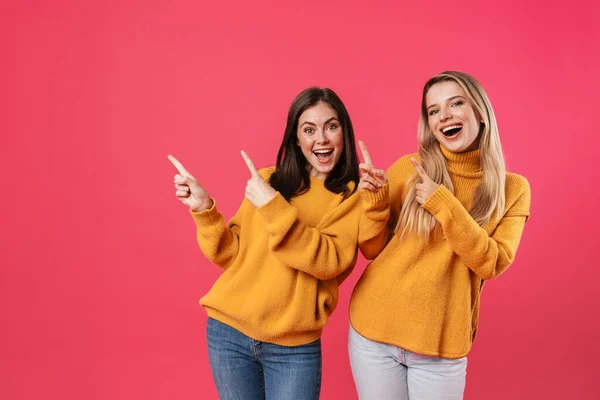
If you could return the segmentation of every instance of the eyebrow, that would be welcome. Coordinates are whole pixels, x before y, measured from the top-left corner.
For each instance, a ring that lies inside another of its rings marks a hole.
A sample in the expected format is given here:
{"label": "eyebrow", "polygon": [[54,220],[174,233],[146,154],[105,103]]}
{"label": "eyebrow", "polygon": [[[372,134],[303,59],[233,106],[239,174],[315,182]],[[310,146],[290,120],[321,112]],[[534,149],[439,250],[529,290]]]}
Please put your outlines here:
{"label": "eyebrow", "polygon": [[[455,95],[445,100],[446,101],[451,101],[457,98],[467,99],[463,96],[459,95]],[[436,106],[438,104],[433,104],[428,107],[427,106],[427,111],[428,110],[432,107]]]}
{"label": "eyebrow", "polygon": [[[334,120],[338,122],[339,122],[338,118],[334,117],[330,117],[332,118],[327,119],[324,124],[326,124]],[[301,124],[301,127],[305,125],[306,124],[314,126],[318,126],[315,123],[307,121],[306,121]]]}

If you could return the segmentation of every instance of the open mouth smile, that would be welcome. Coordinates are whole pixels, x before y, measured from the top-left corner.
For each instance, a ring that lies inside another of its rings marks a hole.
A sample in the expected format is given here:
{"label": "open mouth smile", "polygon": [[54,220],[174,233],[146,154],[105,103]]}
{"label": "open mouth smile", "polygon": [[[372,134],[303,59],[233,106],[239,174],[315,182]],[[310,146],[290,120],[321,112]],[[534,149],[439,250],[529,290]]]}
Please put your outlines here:
{"label": "open mouth smile", "polygon": [[319,162],[319,163],[326,164],[331,160],[333,153],[334,149],[332,148],[330,149],[324,149],[314,150],[313,153],[316,157]]}
{"label": "open mouth smile", "polygon": [[444,136],[448,138],[452,138],[458,135],[462,130],[463,126],[460,124],[455,124],[446,127],[442,129],[442,132]]}

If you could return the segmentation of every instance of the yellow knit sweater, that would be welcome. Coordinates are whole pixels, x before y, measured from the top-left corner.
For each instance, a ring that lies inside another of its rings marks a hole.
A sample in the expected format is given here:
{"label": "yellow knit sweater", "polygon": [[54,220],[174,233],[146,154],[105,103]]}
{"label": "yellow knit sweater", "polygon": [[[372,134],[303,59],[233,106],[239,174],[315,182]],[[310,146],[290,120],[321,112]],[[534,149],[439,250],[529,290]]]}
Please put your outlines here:
{"label": "yellow knit sweater", "polygon": [[[287,346],[295,346],[309,343],[319,339],[323,327],[338,303],[338,285],[351,271],[356,261],[359,221],[362,209],[358,191],[343,201],[343,195],[333,193],[326,189],[322,180],[313,177],[308,191],[288,202],[279,193],[269,202],[257,209],[246,198],[237,212],[227,225],[214,204],[211,209],[192,214],[197,226],[198,243],[207,258],[225,270],[201,302],[209,316],[226,324],[257,340]],[[266,180],[274,171],[274,167],[259,171]]]}
{"label": "yellow knit sweater", "polygon": [[391,218],[395,225],[404,196],[405,183],[416,173],[409,157],[419,157],[415,154],[402,157],[387,171],[388,183],[376,193],[359,191],[366,211],[360,221],[359,247],[367,259],[375,259],[368,265],[353,292],[350,307],[350,319],[355,330],[368,339],[398,346],[416,353],[452,359],[467,355],[475,337],[479,316],[480,295],[484,281],[500,276],[513,261],[525,223],[529,216],[530,190],[527,180],[519,175],[506,173],[506,206],[501,218],[491,221],[482,229],[468,213],[475,190],[483,179],[478,150],[465,153],[451,153],[442,147],[454,188],[454,195],[442,184],[423,205],[441,225],[442,235],[433,236],[428,243],[414,236],[393,236],[389,242],[387,224]]}

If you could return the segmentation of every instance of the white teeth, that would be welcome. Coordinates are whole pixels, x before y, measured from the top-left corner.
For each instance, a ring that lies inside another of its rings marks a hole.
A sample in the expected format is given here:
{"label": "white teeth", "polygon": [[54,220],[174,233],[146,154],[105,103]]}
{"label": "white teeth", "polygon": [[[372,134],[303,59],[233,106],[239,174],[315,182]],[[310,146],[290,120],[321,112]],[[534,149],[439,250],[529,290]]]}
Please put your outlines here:
{"label": "white teeth", "polygon": [[316,150],[312,153],[322,154],[326,154],[329,153],[333,151],[334,150],[331,149],[327,150]]}
{"label": "white teeth", "polygon": [[461,128],[463,126],[459,125],[454,125],[447,127],[442,130],[444,133],[451,129]]}

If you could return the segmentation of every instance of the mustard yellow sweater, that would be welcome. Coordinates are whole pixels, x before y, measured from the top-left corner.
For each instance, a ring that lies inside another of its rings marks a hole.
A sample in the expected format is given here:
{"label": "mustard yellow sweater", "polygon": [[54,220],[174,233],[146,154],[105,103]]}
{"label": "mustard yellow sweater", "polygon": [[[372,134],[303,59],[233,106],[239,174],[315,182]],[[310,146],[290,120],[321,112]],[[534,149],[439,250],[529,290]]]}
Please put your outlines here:
{"label": "mustard yellow sweater", "polygon": [[[323,327],[338,303],[338,285],[352,269],[356,261],[359,221],[362,210],[358,191],[343,201],[343,195],[333,193],[326,189],[323,180],[312,178],[309,191],[288,201],[279,194],[258,209],[245,199],[237,212],[227,225],[214,204],[211,209],[192,214],[197,226],[197,236],[200,247],[208,259],[224,269],[223,273],[200,302],[210,316],[238,330],[256,340],[287,346],[295,346],[309,343],[319,339]],[[266,180],[274,171],[274,167],[259,171]]]}
{"label": "mustard yellow sweater", "polygon": [[468,213],[475,190],[482,181],[482,172],[479,159],[479,150],[465,153],[451,153],[442,148],[454,188],[454,195],[442,184],[423,205],[441,225],[442,234],[426,243],[415,236],[393,236],[387,245],[388,233],[386,226],[390,218],[396,222],[404,197],[405,184],[415,171],[409,157],[419,157],[415,154],[402,157],[387,171],[388,183],[376,193],[359,191],[366,211],[360,221],[359,247],[367,259],[375,259],[368,265],[353,292],[350,307],[350,319],[355,330],[368,339],[398,346],[416,353],[452,359],[468,355],[477,330],[479,316],[480,296],[484,281],[500,276],[513,261],[530,208],[530,189],[527,180],[519,175],[506,173],[506,206],[501,218],[492,221],[482,229]]}

